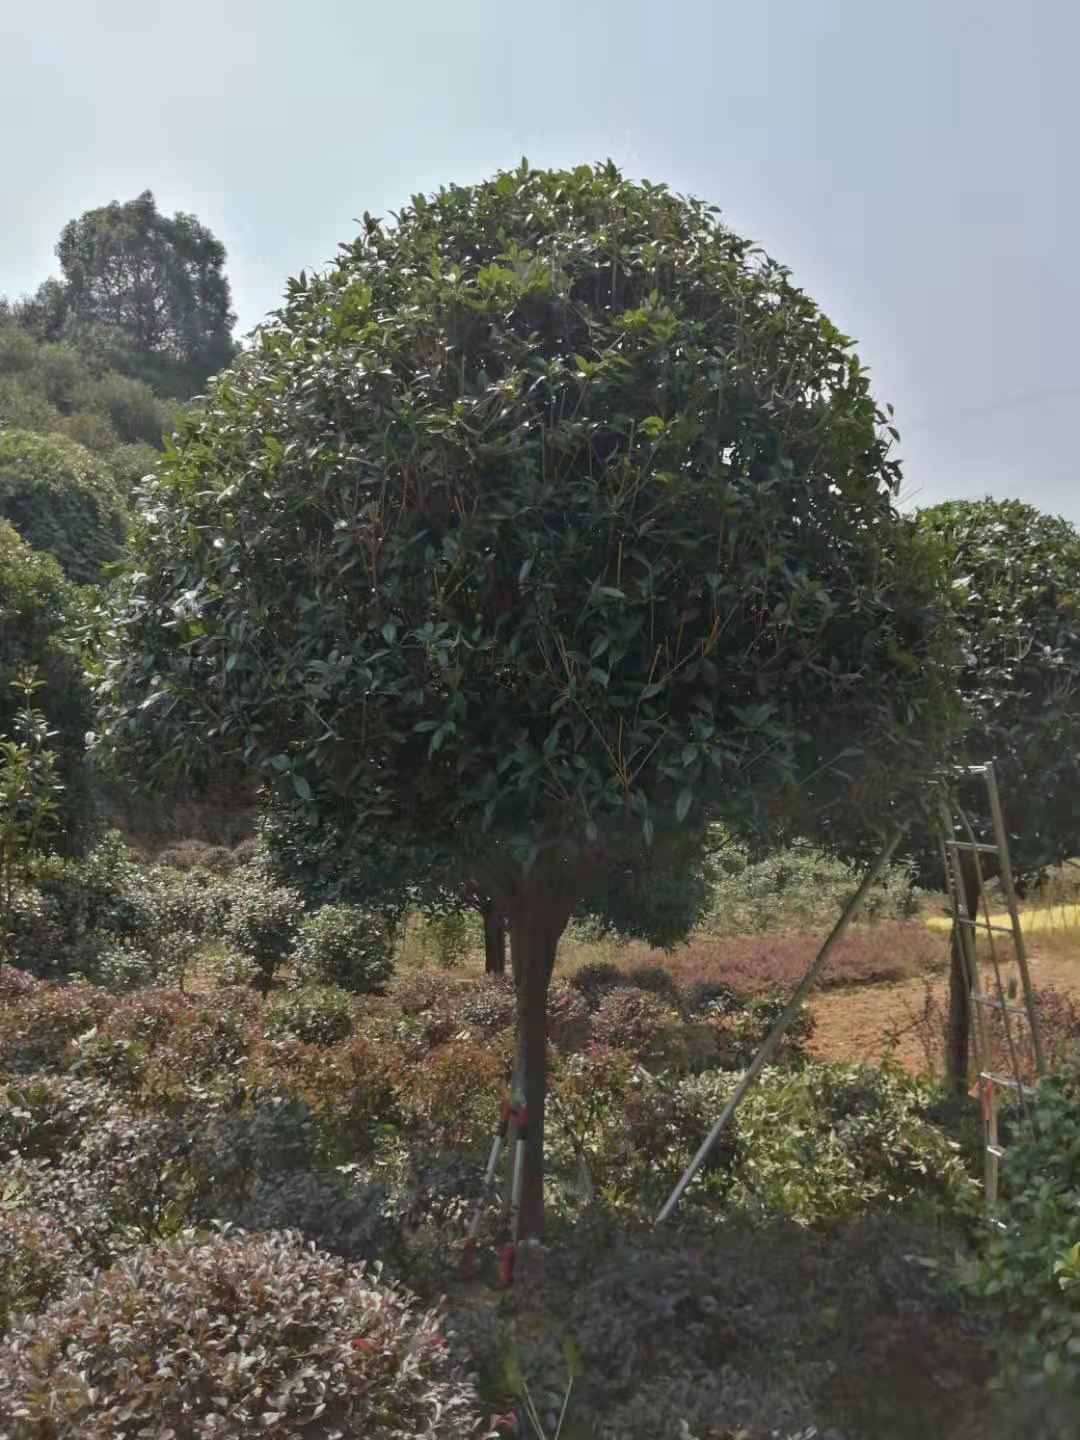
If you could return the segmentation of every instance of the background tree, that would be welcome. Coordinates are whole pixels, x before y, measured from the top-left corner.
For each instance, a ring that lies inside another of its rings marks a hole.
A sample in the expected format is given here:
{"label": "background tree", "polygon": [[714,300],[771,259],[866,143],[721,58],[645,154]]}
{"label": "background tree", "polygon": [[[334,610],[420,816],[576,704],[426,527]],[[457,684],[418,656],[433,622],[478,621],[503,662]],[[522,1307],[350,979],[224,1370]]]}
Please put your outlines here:
{"label": "background tree", "polygon": [[[1080,852],[1080,811],[1075,800],[1080,789],[1080,533],[1065,519],[1044,514],[1019,500],[952,501],[920,512],[919,527],[941,550],[959,648],[956,681],[966,715],[961,758],[970,765],[993,761],[1002,795],[1013,867],[1018,876],[1030,878]],[[953,940],[946,1070],[955,1088],[966,1088],[970,1027],[963,963]],[[970,906],[977,902],[977,879],[973,872],[967,878]]]}
{"label": "background tree", "polygon": [[157,459],[164,433],[172,429],[175,405],[160,400],[146,384],[113,371],[96,369],[71,343],[39,340],[16,321],[9,306],[6,316],[0,301],[0,429],[19,429],[43,435],[59,435],[79,443],[107,465],[119,488],[127,495],[137,479],[151,470]]}
{"label": "background tree", "polygon": [[529,1125],[522,1232],[541,1228],[547,995],[559,939],[570,916],[611,870],[636,869],[715,815],[736,835],[783,820],[851,842],[888,814],[896,790],[925,768],[943,712],[936,676],[937,599],[933,573],[892,502],[898,479],[885,422],[848,342],[791,282],[785,270],[719,224],[712,209],[602,167],[550,173],[523,166],[484,184],[416,198],[391,228],[371,220],[325,276],[293,281],[285,307],[170,450],[116,628],[115,657],[103,682],[105,733],[141,766],[155,755],[196,768],[207,753],[239,752],[299,810],[347,815],[371,844],[432,844],[509,917]]}
{"label": "background tree", "polygon": [[103,567],[117,561],[122,555],[128,519],[126,507],[104,465],[78,444],[55,435],[41,436],[18,430],[0,431],[0,516],[9,521],[30,546],[53,555],[71,580],[81,584],[99,584],[104,578]]}
{"label": "background tree", "polygon": [[230,334],[235,321],[224,265],[225,247],[194,215],[181,212],[169,217],[160,213],[149,189],[135,199],[90,210],[64,227],[57,248],[63,279],[50,281],[18,311],[24,324],[42,339],[70,338],[103,368],[114,368],[149,382],[160,393],[188,397],[201,389],[209,376],[228,364],[236,351]]}
{"label": "background tree", "polygon": [[84,603],[79,592],[65,578],[53,558],[29,548],[9,523],[0,519],[0,736],[17,737],[24,707],[19,688],[22,677],[32,671],[41,687],[35,699],[48,735],[48,748],[55,756],[55,777],[62,790],[56,818],[59,841],[67,851],[77,850],[88,836],[92,815],[92,795],[86,757],[86,736],[95,718],[90,692],[73,638],[84,622]]}

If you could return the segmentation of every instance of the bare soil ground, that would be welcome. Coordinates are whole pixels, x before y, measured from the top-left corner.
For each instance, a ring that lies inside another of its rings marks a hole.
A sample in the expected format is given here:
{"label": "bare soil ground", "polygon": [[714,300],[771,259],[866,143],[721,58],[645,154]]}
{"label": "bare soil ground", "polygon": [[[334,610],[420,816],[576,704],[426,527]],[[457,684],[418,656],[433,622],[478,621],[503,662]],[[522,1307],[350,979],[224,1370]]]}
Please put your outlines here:
{"label": "bare soil ground", "polygon": [[[940,1016],[947,1002],[947,980],[944,974],[932,974],[889,983],[852,986],[821,991],[808,1002],[817,1024],[809,1049],[816,1059],[879,1063],[886,1053],[913,1072],[925,1071],[934,1061],[941,1037],[933,1016]],[[1035,990],[1051,989],[1080,1000],[1080,932],[1070,939],[1056,934],[1053,943],[1040,944],[1040,929],[1029,930],[1029,965]],[[926,1014],[928,995],[932,1006],[926,1020],[919,1019]],[[898,1037],[890,1049],[890,1036]]]}

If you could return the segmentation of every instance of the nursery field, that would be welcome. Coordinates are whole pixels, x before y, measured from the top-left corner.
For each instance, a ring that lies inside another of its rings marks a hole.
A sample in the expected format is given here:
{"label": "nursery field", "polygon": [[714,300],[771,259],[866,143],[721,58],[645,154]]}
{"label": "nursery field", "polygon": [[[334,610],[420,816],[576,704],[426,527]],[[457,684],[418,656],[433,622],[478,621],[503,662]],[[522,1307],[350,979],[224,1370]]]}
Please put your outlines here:
{"label": "nursery field", "polygon": [[[514,997],[509,979],[483,975],[477,928],[457,916],[411,917],[394,939],[353,906],[307,910],[267,874],[258,846],[135,861],[114,838],[82,862],[48,861],[19,900],[0,1016],[0,1315],[10,1334],[0,1357],[0,1406],[18,1436],[185,1434],[183,1406],[161,1372],[197,1351],[199,1373],[229,1407],[253,1403],[230,1358],[230,1327],[240,1326],[281,1397],[278,1431],[253,1414],[236,1433],[298,1433],[296,1417],[355,1404],[356,1387],[393,1374],[369,1434],[479,1435],[545,1433],[576,1437],[805,1437],[1010,1436],[1020,1432],[1015,1389],[988,1399],[987,1387],[1022,1338],[980,1252],[977,1117],[942,1101],[924,1045],[940,1016],[925,1014],[921,1037],[887,1038],[941,981],[943,939],[897,890],[879,896],[880,918],[849,933],[820,989],[675,1217],[660,1230],[651,1221],[820,941],[815,923],[831,906],[818,871],[767,910],[804,928],[757,932],[752,890],[775,882],[745,871],[727,907],[744,934],[718,935],[715,920],[668,954],[575,931],[550,993],[549,1224],[544,1243],[521,1248],[512,1289],[499,1285],[500,1205],[484,1211],[473,1273],[460,1274],[465,1237],[513,1051]],[[1044,1386],[1034,1402],[1042,1435],[1067,1435],[1071,1402]],[[1036,953],[1035,976],[1063,990],[1071,956]],[[115,1339],[108,1358],[72,1338],[102,1324]],[[95,1415],[85,1387],[108,1384],[116,1402]],[[206,1289],[232,1297],[207,1332]],[[48,974],[62,955],[84,974]],[[1073,1010],[1056,1022],[1080,1034]]]}

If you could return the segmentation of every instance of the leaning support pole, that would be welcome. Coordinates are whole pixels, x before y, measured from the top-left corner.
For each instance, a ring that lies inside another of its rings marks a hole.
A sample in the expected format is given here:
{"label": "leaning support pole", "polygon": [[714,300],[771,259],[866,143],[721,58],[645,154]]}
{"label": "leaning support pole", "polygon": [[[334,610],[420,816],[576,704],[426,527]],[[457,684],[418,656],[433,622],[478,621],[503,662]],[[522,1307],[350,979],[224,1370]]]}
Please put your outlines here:
{"label": "leaning support pole", "polygon": [[739,1105],[765,1066],[828,960],[832,951],[861,906],[867,894],[888,863],[900,839],[901,830],[896,828],[852,896],[784,1010],[765,1039],[720,1115],[656,1218],[656,1225],[664,1222],[672,1213]]}

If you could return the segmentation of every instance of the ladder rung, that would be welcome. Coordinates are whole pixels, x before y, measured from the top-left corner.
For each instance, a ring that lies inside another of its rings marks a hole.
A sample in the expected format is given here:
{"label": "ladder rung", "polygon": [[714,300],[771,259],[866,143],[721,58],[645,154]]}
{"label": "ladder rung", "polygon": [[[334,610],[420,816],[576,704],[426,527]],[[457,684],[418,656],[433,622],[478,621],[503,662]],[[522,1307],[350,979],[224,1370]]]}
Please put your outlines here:
{"label": "ladder rung", "polygon": [[995,844],[977,842],[959,841],[951,838],[947,843],[953,848],[961,851],[998,854],[1000,848]]}
{"label": "ladder rung", "polygon": [[1021,1083],[1009,1077],[990,1072],[980,1072],[980,1078],[1004,1088],[1016,1091],[1025,1095],[1033,1096],[1038,1093],[1035,1087]]}
{"label": "ladder rung", "polygon": [[956,917],[957,923],[975,929],[1013,936],[1015,932],[1011,926],[1003,926],[991,924],[984,921],[967,917]]}
{"label": "ladder rung", "polygon": [[1010,1014],[1029,1018],[1026,1008],[1022,1006],[1008,1004],[995,997],[974,993],[971,997],[974,1003]]}

